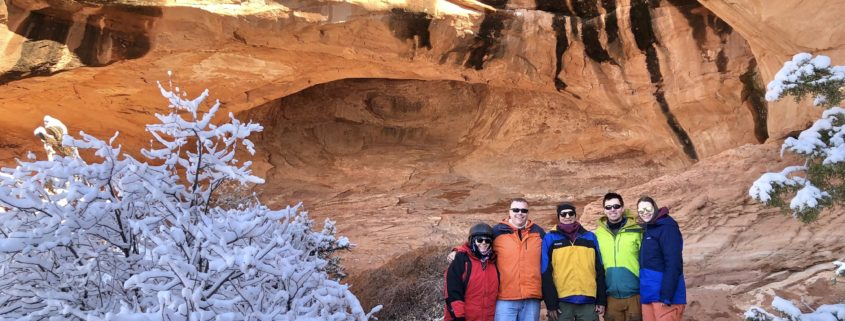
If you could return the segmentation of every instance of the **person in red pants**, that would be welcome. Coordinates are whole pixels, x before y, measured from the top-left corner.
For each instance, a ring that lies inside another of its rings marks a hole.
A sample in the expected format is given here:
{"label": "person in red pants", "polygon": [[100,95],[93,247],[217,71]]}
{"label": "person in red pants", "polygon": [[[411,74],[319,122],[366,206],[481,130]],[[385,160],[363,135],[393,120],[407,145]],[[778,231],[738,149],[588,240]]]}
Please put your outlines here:
{"label": "person in red pants", "polygon": [[499,283],[499,276],[492,247],[493,231],[489,225],[480,223],[473,226],[470,230],[467,243],[455,248],[455,257],[445,272],[445,285],[444,289],[445,303],[445,321],[493,321],[494,319]]}

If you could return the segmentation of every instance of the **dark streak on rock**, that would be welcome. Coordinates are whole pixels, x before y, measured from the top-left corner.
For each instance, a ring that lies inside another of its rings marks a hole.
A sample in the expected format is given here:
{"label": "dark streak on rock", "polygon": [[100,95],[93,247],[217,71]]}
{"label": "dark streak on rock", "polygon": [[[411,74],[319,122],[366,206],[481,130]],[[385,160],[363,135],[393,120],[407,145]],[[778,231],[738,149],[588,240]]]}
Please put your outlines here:
{"label": "dark streak on rock", "polygon": [[574,15],[572,11],[568,6],[567,1],[555,0],[536,0],[536,9],[560,15],[570,16]]}
{"label": "dark streak on rock", "polygon": [[556,62],[556,67],[554,77],[555,88],[559,91],[563,91],[567,86],[565,82],[559,77],[563,67],[562,56],[568,48],[568,38],[566,34],[566,17],[561,14],[556,14],[553,18],[552,27],[555,32],[556,42],[555,52]]}
{"label": "dark streak on rock", "polygon": [[701,10],[698,8],[702,8],[701,4],[695,0],[668,0],[668,2],[675,6],[685,18],[690,26],[692,27],[693,32],[693,36],[700,48],[706,41],[706,36],[707,24],[705,15],[697,14],[694,13],[695,10]]}
{"label": "dark streak on rock", "polygon": [[581,25],[581,39],[585,47],[585,53],[593,60],[600,63],[607,62],[612,60],[608,52],[602,47],[599,36],[599,26],[596,25],[599,20],[599,13],[596,0],[572,0],[573,10],[580,19]]}
{"label": "dark streak on rock", "polygon": [[765,91],[758,73],[756,59],[752,59],[746,72],[741,75],[740,79],[743,84],[743,88],[741,96],[741,100],[748,103],[747,105],[752,115],[754,122],[754,128],[755,136],[759,143],[763,143],[768,139],[767,118],[768,109],[765,99]]}
{"label": "dark streak on rock", "polygon": [[72,21],[47,14],[50,10],[48,9],[42,9],[30,12],[23,22],[18,27],[14,32],[31,40],[49,40],[61,43],[65,43],[69,30],[72,25]]}
{"label": "dark streak on rock", "polygon": [[605,29],[607,36],[607,40],[608,44],[613,43],[618,40],[618,36],[619,30],[618,25],[618,21],[616,13],[616,0],[602,0],[602,5],[606,12],[605,19]]}
{"label": "dark streak on rock", "polygon": [[729,35],[733,32],[733,28],[723,20],[713,14],[713,22],[712,24],[714,29],[723,41]]}
{"label": "dark streak on rock", "polygon": [[432,19],[430,15],[422,12],[410,12],[403,9],[393,8],[390,13],[388,23],[390,29],[394,36],[401,40],[410,40],[414,42],[415,48],[432,48],[429,29]]}
{"label": "dark streak on rock", "polygon": [[512,17],[510,14],[500,11],[495,12],[488,11],[483,19],[478,33],[473,44],[471,46],[471,50],[464,66],[468,68],[473,68],[477,70],[482,70],[485,62],[500,56],[502,31],[504,30],[506,22],[509,22]]}
{"label": "dark streak on rock", "polygon": [[686,155],[692,160],[697,161],[698,157],[697,152],[688,134],[682,127],[677,119],[672,113],[667,102],[663,88],[663,80],[658,57],[655,45],[657,42],[652,26],[650,8],[647,0],[632,0],[630,15],[632,28],[638,48],[646,55],[647,69],[649,73],[651,83],[655,86],[655,90],[653,94],[666,120],[668,125],[675,135],[677,140],[681,144]]}
{"label": "dark streak on rock", "polygon": [[[86,66],[103,66],[117,61],[140,58],[151,50],[151,41],[148,33],[155,19],[162,16],[161,7],[133,6],[121,4],[108,4],[96,9],[96,13],[86,17],[82,40],[77,48],[69,48]],[[18,20],[13,15],[27,15],[12,31],[26,38],[22,48],[24,52],[12,70],[0,76],[0,83],[33,76],[49,75],[55,72],[51,70],[55,61],[50,61],[50,57],[64,55],[64,49],[70,39],[70,31],[74,24],[73,12],[65,11],[51,7],[33,11],[10,7],[8,21]],[[43,41],[53,42],[48,45]],[[11,6],[8,1],[6,6]]]}
{"label": "dark streak on rock", "polygon": [[723,73],[727,71],[727,65],[729,61],[724,49],[723,47],[719,52],[716,59],[716,63],[717,69],[719,73]]}
{"label": "dark streak on rock", "polygon": [[570,29],[574,36],[574,37],[579,38],[580,36],[580,28],[578,28],[578,26],[577,19],[572,18],[574,19],[569,19],[570,25]]}

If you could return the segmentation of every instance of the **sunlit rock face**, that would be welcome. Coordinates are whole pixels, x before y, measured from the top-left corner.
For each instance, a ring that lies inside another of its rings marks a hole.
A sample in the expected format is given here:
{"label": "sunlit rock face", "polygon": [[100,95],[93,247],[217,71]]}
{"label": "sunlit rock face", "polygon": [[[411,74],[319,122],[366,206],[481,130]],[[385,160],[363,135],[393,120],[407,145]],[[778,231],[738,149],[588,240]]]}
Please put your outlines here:
{"label": "sunlit rock face", "polygon": [[[112,4],[20,1],[10,0],[6,2],[7,39],[7,56],[20,56],[5,74],[7,80],[18,79],[5,95],[4,107],[20,113],[21,120],[5,120],[15,134],[28,132],[27,120],[36,116],[31,107],[43,105],[44,95],[31,94],[49,89],[51,97],[61,96],[64,114],[56,116],[93,133],[109,133],[109,126],[87,127],[77,110],[120,119],[112,123],[131,138],[141,137],[140,126],[162,107],[152,81],[165,78],[165,70],[172,70],[189,90],[208,86],[229,111],[237,112],[267,105],[318,84],[351,78],[412,79],[425,90],[431,82],[456,81],[501,96],[496,102],[525,115],[519,131],[511,130],[508,137],[487,137],[496,142],[466,156],[488,159],[514,148],[520,156],[493,162],[482,172],[469,163],[465,174],[487,183],[513,177],[502,169],[563,166],[560,161],[579,162],[623,158],[660,169],[677,169],[733,146],[766,140],[766,105],[760,101],[760,81],[756,76],[756,63],[745,40],[728,25],[695,2],[591,1],[519,3],[491,2],[487,5],[508,10],[480,14],[443,2],[378,7],[368,3],[331,3],[213,4],[186,6]],[[43,64],[33,63],[35,43],[47,43]],[[54,81],[25,77],[45,74],[68,69]],[[507,131],[491,114],[481,116],[496,131]],[[87,95],[85,88],[100,87],[106,82],[124,90],[97,88],[99,95]],[[565,138],[544,129],[565,126]],[[451,114],[450,106],[439,106],[438,114]],[[580,196],[584,191],[565,191],[565,195]],[[78,66],[104,66],[98,69],[73,69]],[[538,182],[536,189],[541,194],[548,186]],[[608,182],[597,189],[616,187]],[[531,147],[548,146],[548,152]]]}

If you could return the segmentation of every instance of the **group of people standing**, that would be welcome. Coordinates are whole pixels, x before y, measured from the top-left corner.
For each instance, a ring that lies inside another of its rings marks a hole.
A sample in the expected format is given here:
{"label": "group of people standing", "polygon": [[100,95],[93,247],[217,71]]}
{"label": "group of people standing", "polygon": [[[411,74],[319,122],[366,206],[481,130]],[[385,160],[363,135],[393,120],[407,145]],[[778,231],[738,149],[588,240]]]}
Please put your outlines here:
{"label": "group of people standing", "polygon": [[450,253],[444,292],[446,321],[539,321],[541,300],[545,303],[550,321],[597,321],[601,315],[607,321],[680,321],[686,304],[686,294],[682,258],[683,240],[678,224],[669,214],[668,208],[658,208],[653,198],[643,197],[637,201],[637,217],[625,208],[622,196],[616,193],[608,193],[603,197],[604,216],[600,218],[595,231],[589,231],[581,226],[576,208],[572,203],[560,203],[556,208],[558,223],[547,232],[528,218],[529,211],[528,202],[520,197],[511,201],[507,218],[492,227],[482,222],[471,227],[467,242]]}

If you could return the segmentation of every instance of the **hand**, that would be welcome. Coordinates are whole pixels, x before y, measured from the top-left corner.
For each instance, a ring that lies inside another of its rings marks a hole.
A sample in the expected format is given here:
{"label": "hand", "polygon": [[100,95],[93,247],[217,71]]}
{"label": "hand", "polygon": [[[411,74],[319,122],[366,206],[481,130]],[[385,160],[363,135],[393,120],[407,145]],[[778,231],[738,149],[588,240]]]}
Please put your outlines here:
{"label": "hand", "polygon": [[604,315],[605,311],[605,306],[601,305],[596,305],[595,310],[598,315]]}
{"label": "hand", "polygon": [[447,260],[447,264],[450,264],[455,259],[456,253],[455,251],[451,251],[447,256],[446,258]]}
{"label": "hand", "polygon": [[548,318],[548,321],[556,321],[558,320],[558,316],[559,314],[557,310],[548,310],[547,314]]}

